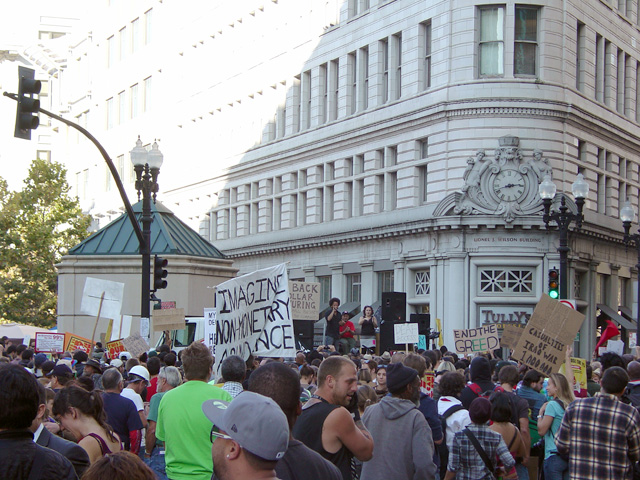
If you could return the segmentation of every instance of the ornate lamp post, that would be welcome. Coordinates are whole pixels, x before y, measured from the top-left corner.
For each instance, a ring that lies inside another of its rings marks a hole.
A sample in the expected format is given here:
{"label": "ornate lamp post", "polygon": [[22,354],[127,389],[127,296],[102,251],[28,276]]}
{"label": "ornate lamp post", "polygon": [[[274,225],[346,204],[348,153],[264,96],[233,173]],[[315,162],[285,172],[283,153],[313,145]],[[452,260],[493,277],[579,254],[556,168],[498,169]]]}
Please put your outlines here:
{"label": "ornate lamp post", "polygon": [[576,180],[572,185],[572,191],[577,207],[577,213],[570,212],[566,204],[566,198],[564,193],[561,198],[561,204],[558,211],[550,212],[551,204],[556,192],[556,186],[549,175],[545,176],[544,180],[539,186],[539,194],[543,201],[544,211],[543,220],[547,229],[551,229],[549,223],[552,221],[557,224],[560,236],[558,251],[560,255],[560,299],[568,299],[568,276],[567,259],[569,250],[568,243],[568,234],[569,228],[572,222],[576,221],[576,227],[580,230],[583,220],[583,210],[584,202],[589,190],[589,185],[584,179],[582,174],[578,174]]}
{"label": "ornate lamp post", "polygon": [[142,231],[144,239],[144,245],[141,244],[142,266],[141,311],[141,318],[150,318],[150,257],[151,253],[150,236],[150,231],[152,219],[151,210],[151,199],[156,203],[156,196],[159,189],[157,178],[163,162],[163,155],[158,148],[158,144],[154,141],[151,151],[147,151],[142,144],[139,136],[136,145],[130,153],[131,160],[133,164],[136,175],[135,187],[137,191],[139,201],[142,193]]}
{"label": "ornate lamp post", "polygon": [[[633,241],[637,249],[638,257],[636,268],[638,276],[638,293],[637,302],[640,302],[640,233],[630,234],[631,223],[635,218],[635,212],[629,200],[625,201],[621,210],[620,211],[620,217],[623,223],[625,233],[624,238],[625,245],[628,246]],[[639,329],[638,324],[639,316],[638,311],[640,311],[640,303],[638,303],[636,312],[636,342],[638,341]]]}

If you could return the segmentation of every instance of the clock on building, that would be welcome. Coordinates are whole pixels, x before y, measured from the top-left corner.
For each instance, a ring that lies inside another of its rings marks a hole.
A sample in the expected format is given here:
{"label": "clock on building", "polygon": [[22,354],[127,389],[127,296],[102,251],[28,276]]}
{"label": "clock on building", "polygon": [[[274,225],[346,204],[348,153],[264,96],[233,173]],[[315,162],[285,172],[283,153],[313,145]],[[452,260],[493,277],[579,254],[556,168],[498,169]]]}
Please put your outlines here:
{"label": "clock on building", "polygon": [[503,169],[497,174],[493,180],[493,191],[497,198],[503,201],[513,202],[518,200],[524,196],[525,192],[525,183],[523,175],[519,171],[512,169]]}

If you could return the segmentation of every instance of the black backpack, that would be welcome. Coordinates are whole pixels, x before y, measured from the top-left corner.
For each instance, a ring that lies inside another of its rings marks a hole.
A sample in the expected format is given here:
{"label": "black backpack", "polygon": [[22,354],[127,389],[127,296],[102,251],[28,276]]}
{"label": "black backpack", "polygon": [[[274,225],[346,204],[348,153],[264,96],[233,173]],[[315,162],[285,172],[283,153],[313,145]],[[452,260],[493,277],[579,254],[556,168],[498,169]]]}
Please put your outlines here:
{"label": "black backpack", "polygon": [[440,476],[441,480],[444,479],[447,470],[448,460],[449,453],[447,445],[447,427],[446,422],[447,418],[458,411],[466,409],[460,404],[456,404],[448,408],[442,415],[437,415],[441,423],[443,435],[443,439],[440,445],[436,446],[438,450],[440,461]]}

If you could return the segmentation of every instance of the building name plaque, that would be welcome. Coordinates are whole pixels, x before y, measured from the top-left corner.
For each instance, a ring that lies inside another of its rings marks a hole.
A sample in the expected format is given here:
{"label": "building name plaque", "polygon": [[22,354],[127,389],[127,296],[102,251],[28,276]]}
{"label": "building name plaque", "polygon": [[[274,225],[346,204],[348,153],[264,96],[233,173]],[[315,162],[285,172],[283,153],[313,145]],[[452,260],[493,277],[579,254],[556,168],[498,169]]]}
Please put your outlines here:
{"label": "building name plaque", "polygon": [[479,236],[471,238],[472,245],[524,245],[541,246],[543,242],[541,237],[512,236]]}

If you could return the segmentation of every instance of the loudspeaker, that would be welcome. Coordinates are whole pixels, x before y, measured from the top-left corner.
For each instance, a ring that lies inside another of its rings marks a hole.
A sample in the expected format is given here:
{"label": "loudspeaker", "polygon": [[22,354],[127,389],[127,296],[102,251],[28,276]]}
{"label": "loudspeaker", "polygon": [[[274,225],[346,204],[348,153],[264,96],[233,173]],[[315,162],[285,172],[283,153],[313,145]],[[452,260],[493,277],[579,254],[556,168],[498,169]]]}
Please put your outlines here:
{"label": "loudspeaker", "polygon": [[314,326],[315,322],[313,321],[293,320],[294,334],[296,341],[302,344],[305,348],[309,349],[313,349]]}
{"label": "loudspeaker", "polygon": [[420,335],[428,335],[430,326],[430,314],[426,314],[412,313],[410,316],[410,323],[418,323],[418,329]]}
{"label": "loudspeaker", "polygon": [[399,322],[406,322],[406,292],[382,292],[382,319],[385,321],[390,321],[394,323]]}

